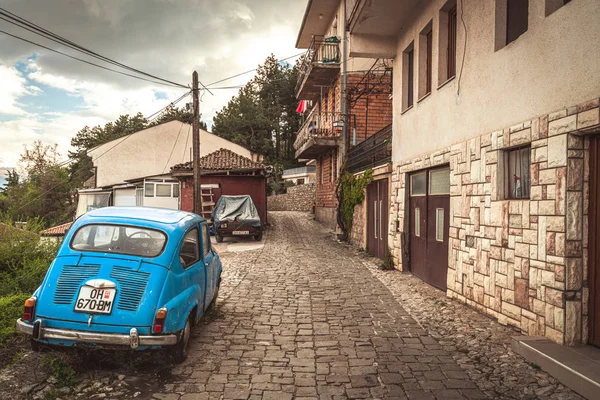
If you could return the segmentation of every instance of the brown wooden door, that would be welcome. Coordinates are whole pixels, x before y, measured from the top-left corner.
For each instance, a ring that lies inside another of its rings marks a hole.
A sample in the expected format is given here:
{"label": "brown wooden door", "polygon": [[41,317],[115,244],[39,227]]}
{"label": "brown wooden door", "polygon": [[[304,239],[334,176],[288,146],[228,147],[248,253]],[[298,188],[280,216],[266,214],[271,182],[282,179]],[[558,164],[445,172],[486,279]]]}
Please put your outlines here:
{"label": "brown wooden door", "polygon": [[589,207],[589,290],[589,343],[600,347],[600,208],[600,137],[593,137],[590,141],[590,150]]}
{"label": "brown wooden door", "polygon": [[449,214],[449,188],[449,168],[440,168],[419,172],[411,175],[409,183],[410,196],[409,217],[410,263],[412,272],[423,280],[432,285],[445,290],[447,286]]}
{"label": "brown wooden door", "polygon": [[387,253],[388,227],[388,179],[373,181],[367,188],[367,249],[369,253],[378,258],[383,259]]}

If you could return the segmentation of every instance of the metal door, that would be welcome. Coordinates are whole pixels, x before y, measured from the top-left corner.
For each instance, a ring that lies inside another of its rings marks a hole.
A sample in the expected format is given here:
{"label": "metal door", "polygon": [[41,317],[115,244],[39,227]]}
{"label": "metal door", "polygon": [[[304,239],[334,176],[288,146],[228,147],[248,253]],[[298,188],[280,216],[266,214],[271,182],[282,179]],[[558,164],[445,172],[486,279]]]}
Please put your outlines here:
{"label": "metal door", "polygon": [[367,250],[374,256],[383,260],[387,252],[388,230],[388,179],[373,181],[367,188]]}
{"label": "metal door", "polygon": [[413,273],[428,283],[432,285],[445,290],[447,286],[449,214],[450,191],[449,168],[445,167],[418,172],[411,175],[409,179],[409,193],[410,199],[409,214],[410,265]]}
{"label": "metal door", "polygon": [[600,137],[593,137],[590,141],[590,149],[589,204],[589,287],[589,336],[588,340],[590,344],[600,347],[600,233],[600,149]]}

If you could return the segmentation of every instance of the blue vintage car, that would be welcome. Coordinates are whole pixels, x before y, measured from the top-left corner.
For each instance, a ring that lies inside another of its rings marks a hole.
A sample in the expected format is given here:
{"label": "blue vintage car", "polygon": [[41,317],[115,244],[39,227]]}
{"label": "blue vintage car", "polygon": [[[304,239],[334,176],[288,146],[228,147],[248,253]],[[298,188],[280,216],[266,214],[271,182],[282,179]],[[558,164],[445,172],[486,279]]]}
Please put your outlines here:
{"label": "blue vintage car", "polygon": [[139,207],[108,207],[89,212],[78,219],[67,234],[41,285],[25,303],[23,318],[17,321],[17,330],[32,336],[32,348],[37,349],[41,343],[60,346],[87,345],[106,347],[118,346],[139,349],[169,347],[176,362],[182,362],[186,357],[191,328],[216,300],[220,288],[222,266],[218,255],[212,250],[207,222],[196,214],[174,210]]}

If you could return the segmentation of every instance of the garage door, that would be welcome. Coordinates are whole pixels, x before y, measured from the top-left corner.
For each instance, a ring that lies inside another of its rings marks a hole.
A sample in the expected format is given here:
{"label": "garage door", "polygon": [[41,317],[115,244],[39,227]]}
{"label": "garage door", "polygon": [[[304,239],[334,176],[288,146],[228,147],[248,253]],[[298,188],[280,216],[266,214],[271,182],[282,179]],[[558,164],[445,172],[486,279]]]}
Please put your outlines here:
{"label": "garage door", "polygon": [[136,192],[135,188],[128,188],[126,189],[116,189],[114,192],[114,206],[125,207],[132,206],[136,206]]}

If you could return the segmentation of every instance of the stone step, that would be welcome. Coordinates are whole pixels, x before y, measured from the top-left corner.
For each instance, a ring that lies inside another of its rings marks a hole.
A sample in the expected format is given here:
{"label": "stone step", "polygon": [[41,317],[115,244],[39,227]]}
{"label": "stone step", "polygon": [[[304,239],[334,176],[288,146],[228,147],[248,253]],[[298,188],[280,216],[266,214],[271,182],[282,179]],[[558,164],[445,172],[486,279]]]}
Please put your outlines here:
{"label": "stone step", "polygon": [[590,346],[569,347],[554,343],[543,337],[516,336],[512,338],[512,346],[513,350],[557,379],[562,383],[588,399],[600,399],[600,349]]}

